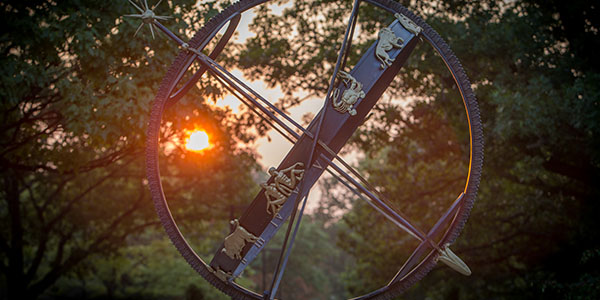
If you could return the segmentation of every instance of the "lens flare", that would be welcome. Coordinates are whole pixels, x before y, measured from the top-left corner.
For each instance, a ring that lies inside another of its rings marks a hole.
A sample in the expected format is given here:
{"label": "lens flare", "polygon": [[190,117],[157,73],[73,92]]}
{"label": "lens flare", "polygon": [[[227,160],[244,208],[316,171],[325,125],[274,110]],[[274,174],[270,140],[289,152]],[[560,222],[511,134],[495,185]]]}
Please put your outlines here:
{"label": "lens flare", "polygon": [[189,150],[192,151],[201,151],[206,149],[210,147],[209,137],[207,133],[205,131],[201,130],[198,130],[191,132],[188,139],[187,139],[185,147]]}

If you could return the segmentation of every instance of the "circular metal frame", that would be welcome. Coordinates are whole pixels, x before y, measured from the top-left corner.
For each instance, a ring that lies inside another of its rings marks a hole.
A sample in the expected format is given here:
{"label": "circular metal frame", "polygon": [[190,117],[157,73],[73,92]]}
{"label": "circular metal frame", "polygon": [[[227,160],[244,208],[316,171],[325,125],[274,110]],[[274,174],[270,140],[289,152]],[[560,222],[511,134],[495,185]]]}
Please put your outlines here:
{"label": "circular metal frame", "polygon": [[[263,296],[248,290],[233,282],[225,283],[214,275],[207,264],[198,256],[186,241],[179,229],[170,211],[161,183],[158,159],[159,132],[164,109],[177,101],[191,88],[205,71],[205,67],[196,73],[180,88],[173,92],[194,60],[195,54],[182,49],[165,76],[152,106],[149,125],[147,130],[146,157],[147,174],[152,197],[159,217],[170,239],[189,264],[210,283],[235,299],[263,299]],[[480,179],[483,161],[483,144],[482,127],[477,102],[467,77],[460,63],[448,46],[435,31],[420,18],[396,2],[384,0],[362,0],[365,2],[384,9],[392,14],[400,13],[406,16],[423,29],[420,36],[431,45],[440,56],[453,76],[462,97],[468,121],[470,137],[470,154],[469,171],[463,194],[455,203],[454,210],[449,211],[451,220],[439,244],[451,243],[455,240],[465,223],[475,199]],[[231,37],[243,12],[268,0],[242,0],[229,7],[209,21],[189,42],[190,47],[202,51],[223,27],[229,23],[228,29],[209,56],[212,60],[217,57]],[[401,293],[426,275],[436,264],[438,253],[432,249],[426,251],[422,260],[413,262],[413,266],[407,269],[398,279],[386,286],[355,299],[389,299]]]}

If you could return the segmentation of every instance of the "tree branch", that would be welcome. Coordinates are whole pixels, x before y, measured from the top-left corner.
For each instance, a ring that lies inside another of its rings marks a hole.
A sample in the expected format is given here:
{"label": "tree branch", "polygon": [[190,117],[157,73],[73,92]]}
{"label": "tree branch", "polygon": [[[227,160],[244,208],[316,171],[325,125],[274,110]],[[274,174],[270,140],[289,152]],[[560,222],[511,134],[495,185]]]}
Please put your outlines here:
{"label": "tree branch", "polygon": [[[50,286],[63,274],[75,266],[90,255],[101,251],[103,243],[107,241],[113,241],[112,246],[116,246],[114,242],[118,241],[123,242],[126,237],[133,233],[131,230],[127,231],[122,236],[116,236],[116,228],[129,216],[138,209],[144,198],[144,194],[142,191],[139,198],[135,201],[131,207],[113,220],[110,225],[105,228],[102,234],[99,235],[90,246],[85,249],[74,250],[70,256],[63,263],[59,263],[62,259],[62,249],[55,258],[56,266],[40,280],[31,286],[31,291],[38,295]],[[151,225],[157,222],[151,222],[132,228],[137,230]],[[140,184],[141,188],[144,189],[146,188]]]}

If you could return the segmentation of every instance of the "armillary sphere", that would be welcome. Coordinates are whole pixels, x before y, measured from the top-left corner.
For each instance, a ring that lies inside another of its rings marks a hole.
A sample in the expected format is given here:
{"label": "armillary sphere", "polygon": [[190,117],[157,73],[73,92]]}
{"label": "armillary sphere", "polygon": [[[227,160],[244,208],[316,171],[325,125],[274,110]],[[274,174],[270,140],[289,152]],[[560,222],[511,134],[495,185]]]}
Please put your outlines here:
{"label": "armillary sphere", "polygon": [[[419,243],[405,261],[392,261],[400,267],[388,284],[354,299],[388,299],[399,294],[418,281],[439,262],[464,275],[471,274],[469,267],[449,248],[464,225],[476,196],[483,162],[483,146],[482,129],[477,102],[466,75],[458,60],[448,46],[434,30],[420,18],[398,3],[386,0],[354,0],[342,41],[333,70],[322,108],[306,128],[302,126],[218,62],[222,50],[230,43],[243,15],[259,5],[268,5],[267,0],[242,0],[233,4],[214,17],[187,42],[177,36],[160,23],[165,17],[157,16],[147,4],[135,5],[140,14],[130,16],[142,18],[144,24],[148,24],[154,36],[154,28],[160,30],[181,47],[179,54],[165,76],[152,106],[146,144],[147,174],[152,197],[161,221],[169,237],[181,254],[198,273],[214,286],[235,299],[274,299],[284,273],[305,207],[309,191],[324,172],[328,172],[346,188],[373,208],[373,213],[382,215]],[[242,214],[231,220],[232,231],[223,237],[210,261],[202,259],[188,243],[174,219],[164,193],[159,164],[159,137],[165,111],[185,95],[206,72],[217,79],[226,89],[294,145],[278,167],[269,169],[270,178],[260,185],[260,190]],[[339,157],[338,153],[365,119],[402,68],[415,47],[432,47],[446,65],[462,98],[469,135],[468,169],[464,177],[464,190],[457,191],[458,198],[447,202],[439,219],[430,228],[424,228],[403,214],[357,171]],[[235,281],[264,248],[281,227],[286,227],[286,233],[272,281],[263,292],[254,292],[243,287]],[[389,14],[390,23],[381,25],[375,42],[365,51],[354,66],[346,65],[361,7],[372,6],[383,14]],[[201,66],[192,69],[193,63]],[[289,218],[288,226],[282,226]]]}

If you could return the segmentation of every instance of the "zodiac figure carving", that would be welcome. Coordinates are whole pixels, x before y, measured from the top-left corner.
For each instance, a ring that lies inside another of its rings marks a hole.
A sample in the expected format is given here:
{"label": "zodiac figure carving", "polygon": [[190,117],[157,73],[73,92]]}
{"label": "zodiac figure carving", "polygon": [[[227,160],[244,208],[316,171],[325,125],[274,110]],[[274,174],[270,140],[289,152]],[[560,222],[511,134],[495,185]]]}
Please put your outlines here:
{"label": "zodiac figure carving", "polygon": [[418,35],[422,30],[422,28],[417,25],[411,20],[407,17],[402,14],[398,13],[397,13],[393,16],[395,16],[405,29],[406,29],[416,35]]}
{"label": "zodiac figure carving", "polygon": [[383,63],[379,66],[383,69],[391,65],[394,60],[390,58],[389,54],[386,52],[396,48],[402,48],[404,41],[401,37],[397,37],[391,29],[386,27],[379,31],[378,36],[378,40],[375,53],[376,57]]}
{"label": "zodiac figure carving", "polygon": [[258,238],[241,226],[240,227],[239,222],[236,218],[230,222],[235,228],[231,234],[225,238],[224,243],[224,247],[221,251],[232,259],[241,259],[241,253],[243,248],[247,242],[255,243]]}
{"label": "zodiac figure carving", "polygon": [[[275,167],[271,167],[268,172],[273,178],[275,184],[278,190],[279,190],[286,195],[289,196],[299,181],[303,178],[304,170],[303,171],[304,165],[302,162],[297,162],[292,166],[281,171],[277,171]],[[289,177],[285,174],[289,172],[290,176]],[[300,169],[296,168],[300,166]]]}
{"label": "zodiac figure carving", "polygon": [[267,199],[267,212],[273,215],[279,212],[280,209],[287,199],[287,196],[280,192],[276,187],[274,183],[268,185],[265,183],[261,183],[260,185],[265,191],[265,195]]}
{"label": "zodiac figure carving", "polygon": [[365,92],[361,89],[363,88],[363,84],[359,82],[347,72],[341,71],[340,70],[339,74],[343,79],[344,84],[347,88],[339,99],[339,88],[336,88],[333,94],[333,101],[332,103],[335,110],[341,113],[347,112],[353,116],[357,113],[353,106],[359,99],[365,97]]}
{"label": "zodiac figure carving", "polygon": [[261,183],[260,186],[265,189],[265,195],[267,199],[267,212],[273,215],[277,214],[285,202],[297,185],[300,180],[302,180],[304,173],[304,163],[298,162],[290,167],[279,171],[275,168],[271,167],[268,172],[273,178],[273,182],[271,184]]}

